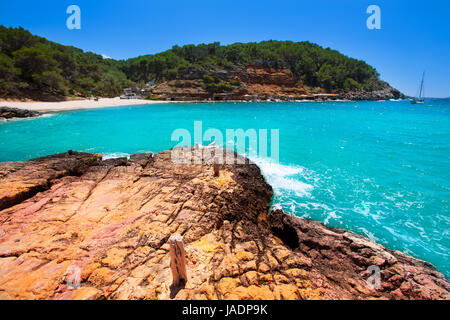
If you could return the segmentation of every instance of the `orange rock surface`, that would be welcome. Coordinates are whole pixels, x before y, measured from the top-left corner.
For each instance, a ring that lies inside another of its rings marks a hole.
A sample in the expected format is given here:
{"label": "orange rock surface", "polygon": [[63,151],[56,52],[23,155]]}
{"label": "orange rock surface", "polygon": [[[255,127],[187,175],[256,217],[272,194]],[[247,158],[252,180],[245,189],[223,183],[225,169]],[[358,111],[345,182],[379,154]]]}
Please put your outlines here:
{"label": "orange rock surface", "polygon": [[[277,211],[269,213],[272,191],[255,164],[221,165],[219,177],[214,177],[211,163],[207,161],[197,164],[176,164],[171,161],[171,151],[154,154],[133,155],[128,159],[101,160],[99,155],[70,152],[24,162],[0,164],[0,299],[372,299],[448,299],[450,286],[443,276],[427,263],[387,249],[351,232],[328,228],[317,222],[298,219]],[[186,252],[188,281],[183,288],[172,288],[171,281],[168,238],[175,234],[183,234]],[[366,268],[371,265],[379,265],[381,272],[381,288],[369,289],[367,285],[368,273]],[[79,272],[79,286],[72,287],[73,269]],[[191,150],[184,156],[191,157]]]}

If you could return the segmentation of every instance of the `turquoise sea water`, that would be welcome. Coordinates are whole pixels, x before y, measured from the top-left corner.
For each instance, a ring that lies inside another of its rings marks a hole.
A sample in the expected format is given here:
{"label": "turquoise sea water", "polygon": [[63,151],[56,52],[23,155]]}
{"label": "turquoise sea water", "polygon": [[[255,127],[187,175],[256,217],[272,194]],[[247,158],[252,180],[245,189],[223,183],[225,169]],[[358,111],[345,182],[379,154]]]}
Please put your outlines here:
{"label": "turquoise sea water", "polygon": [[210,128],[220,129],[225,136],[225,129],[279,129],[280,164],[257,157],[253,159],[261,168],[266,178],[276,191],[273,205],[298,216],[319,220],[330,226],[343,227],[364,235],[392,249],[397,249],[432,263],[449,278],[450,270],[450,100],[428,100],[425,105],[412,105],[407,101],[367,102],[287,103],[253,103],[175,104],[111,108],[95,110],[64,112],[38,118],[0,123],[0,161],[17,161],[69,150],[103,153],[109,157],[140,152],[157,152],[171,148],[178,143],[170,140],[174,129],[183,128],[193,132],[194,121],[202,121],[204,131]]}

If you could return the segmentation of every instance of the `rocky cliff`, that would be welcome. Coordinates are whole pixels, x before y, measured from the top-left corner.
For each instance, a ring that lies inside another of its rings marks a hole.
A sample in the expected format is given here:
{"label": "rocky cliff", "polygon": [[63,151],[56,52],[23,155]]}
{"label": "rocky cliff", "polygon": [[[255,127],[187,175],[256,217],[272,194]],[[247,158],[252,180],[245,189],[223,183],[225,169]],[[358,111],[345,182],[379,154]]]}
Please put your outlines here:
{"label": "rocky cliff", "polygon": [[385,82],[380,81],[378,89],[371,92],[359,90],[341,92],[337,91],[329,92],[322,88],[308,86],[295,76],[290,69],[266,63],[254,63],[241,68],[201,70],[194,67],[187,68],[178,74],[178,79],[159,83],[150,95],[154,98],[185,101],[200,100],[249,100],[247,101],[274,99],[285,101],[296,100],[334,100],[338,99],[349,100],[376,100],[404,98],[404,95]]}
{"label": "rocky cliff", "polygon": [[[329,228],[317,222],[295,218],[277,210],[269,213],[272,189],[265,181],[258,167],[251,163],[221,166],[219,177],[214,176],[211,163],[207,160],[200,163],[174,164],[169,151],[156,154],[138,154],[127,158],[102,161],[101,155],[70,152],[22,162],[0,164],[0,299],[449,299],[450,285],[442,275],[427,263],[385,248],[351,232]],[[188,280],[184,288],[173,288],[169,265],[169,236],[183,234],[186,252]],[[381,271],[381,287],[371,290],[367,284],[369,266],[378,266]],[[73,270],[79,270],[81,286],[70,286]],[[190,150],[183,155],[189,160],[193,156]]]}

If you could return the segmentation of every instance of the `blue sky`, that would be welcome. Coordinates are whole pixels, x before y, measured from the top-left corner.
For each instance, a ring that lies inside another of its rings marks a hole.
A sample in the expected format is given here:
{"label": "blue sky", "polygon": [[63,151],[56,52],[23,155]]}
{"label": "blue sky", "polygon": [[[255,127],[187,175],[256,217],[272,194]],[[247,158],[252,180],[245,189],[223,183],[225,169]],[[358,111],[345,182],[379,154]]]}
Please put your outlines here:
{"label": "blue sky", "polygon": [[[43,0],[37,1],[25,0],[1,1],[0,24],[7,26],[22,26],[34,33],[59,43],[74,46],[118,59],[128,58],[163,51],[175,45],[206,43],[218,41],[224,44],[259,41],[272,39],[276,40],[309,41],[338,50],[346,55],[364,60],[376,68],[381,73],[381,77],[406,94],[415,95],[422,71],[426,69],[426,96],[450,97],[450,0],[430,0],[426,1],[410,0],[317,0],[311,1],[297,0],[259,1],[249,0],[193,0],[189,1],[135,0],[122,1],[116,0]],[[82,30],[67,30],[66,25],[66,8],[72,4],[76,4],[81,8]],[[381,30],[370,30],[366,27],[367,7],[374,4],[381,8]]]}

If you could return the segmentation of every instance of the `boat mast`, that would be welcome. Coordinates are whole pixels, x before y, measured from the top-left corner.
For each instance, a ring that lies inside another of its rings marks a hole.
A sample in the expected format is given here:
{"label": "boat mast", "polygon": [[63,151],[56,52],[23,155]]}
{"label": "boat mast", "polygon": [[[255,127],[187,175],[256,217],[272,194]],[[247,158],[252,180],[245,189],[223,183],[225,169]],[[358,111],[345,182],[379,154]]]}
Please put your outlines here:
{"label": "boat mast", "polygon": [[419,94],[419,99],[423,98],[422,97],[423,89],[424,80],[425,72],[423,72],[422,80],[421,82]]}

